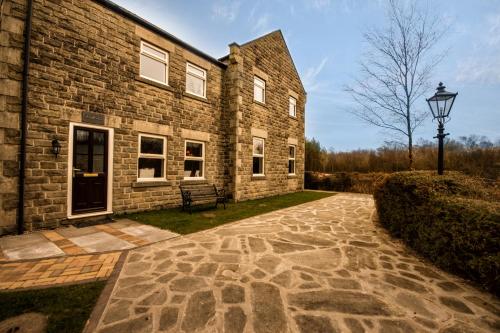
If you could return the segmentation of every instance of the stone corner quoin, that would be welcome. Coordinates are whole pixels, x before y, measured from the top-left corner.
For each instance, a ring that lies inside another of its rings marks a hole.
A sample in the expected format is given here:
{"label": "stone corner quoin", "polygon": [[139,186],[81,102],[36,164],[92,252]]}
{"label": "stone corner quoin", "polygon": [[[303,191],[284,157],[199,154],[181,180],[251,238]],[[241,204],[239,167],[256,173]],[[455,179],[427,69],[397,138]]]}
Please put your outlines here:
{"label": "stone corner quoin", "polygon": [[[218,61],[104,0],[69,2],[33,0],[33,6],[28,89],[26,168],[24,206],[26,230],[61,226],[91,215],[132,212],[178,206],[181,202],[179,186],[186,176],[186,140],[203,144],[202,177],[207,182],[225,190],[235,200],[244,200],[303,190],[303,177],[288,177],[290,141],[295,148],[295,174],[304,175],[304,146],[305,92],[281,33],[277,31],[242,45],[231,44],[228,56]],[[0,57],[0,195],[0,234],[15,229],[18,199],[24,35],[27,0],[5,0],[2,9]],[[141,61],[149,61],[140,47],[144,42],[166,53],[167,83],[163,84],[141,77]],[[205,72],[205,98],[186,93],[188,63]],[[258,180],[253,179],[253,139],[257,134],[264,140],[263,177]],[[164,144],[155,160],[141,157],[140,135],[160,139]],[[254,80],[256,76],[265,81],[265,104],[254,103]],[[290,96],[296,100],[296,120],[289,116]],[[139,179],[139,169],[144,169],[144,177],[161,177],[150,184]],[[52,153],[52,142],[56,138],[62,147],[57,157]],[[92,206],[92,200],[102,204]],[[79,167],[88,163],[89,169]]]}

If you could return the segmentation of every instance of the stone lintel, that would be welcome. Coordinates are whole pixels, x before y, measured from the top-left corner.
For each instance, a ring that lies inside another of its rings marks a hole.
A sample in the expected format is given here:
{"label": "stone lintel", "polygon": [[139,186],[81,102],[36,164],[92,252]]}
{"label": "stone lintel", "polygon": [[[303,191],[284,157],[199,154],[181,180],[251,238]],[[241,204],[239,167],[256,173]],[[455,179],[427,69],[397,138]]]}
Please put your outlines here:
{"label": "stone lintel", "polygon": [[160,135],[171,136],[173,132],[170,126],[145,121],[135,120],[134,119],[133,128],[134,130],[140,132]]}
{"label": "stone lintel", "polygon": [[210,141],[210,133],[186,129],[181,129],[181,136],[186,139],[190,139],[199,141],[208,142]]}
{"label": "stone lintel", "polygon": [[149,30],[139,25],[136,25],[135,30],[135,34],[145,41],[153,44],[158,47],[163,49],[166,51],[170,52],[174,52],[175,50],[175,44],[170,41],[157,35]]}
{"label": "stone lintel", "polygon": [[268,75],[265,72],[254,66],[253,69],[253,74],[257,76],[267,82],[269,79]]}
{"label": "stone lintel", "polygon": [[294,91],[290,89],[289,88],[288,93],[289,95],[297,100],[299,99],[299,94]]}
{"label": "stone lintel", "polygon": [[183,50],[183,54],[185,59],[189,62],[208,71],[211,67],[211,63],[206,60],[201,58],[186,50]]}
{"label": "stone lintel", "polygon": [[251,130],[251,135],[257,137],[265,139],[267,139],[268,135],[267,131],[265,130],[252,127]]}
{"label": "stone lintel", "polygon": [[288,137],[288,144],[291,145],[296,145],[296,146],[298,145],[298,141],[297,138]]}

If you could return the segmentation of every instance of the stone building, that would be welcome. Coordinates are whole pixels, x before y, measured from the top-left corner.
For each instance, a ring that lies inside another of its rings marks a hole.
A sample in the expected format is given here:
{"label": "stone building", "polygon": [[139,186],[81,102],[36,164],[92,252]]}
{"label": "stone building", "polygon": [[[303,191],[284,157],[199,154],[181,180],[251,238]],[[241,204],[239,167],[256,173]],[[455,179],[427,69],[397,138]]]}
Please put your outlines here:
{"label": "stone building", "polygon": [[[228,56],[215,59],[108,0],[78,1],[52,0],[32,0],[31,31],[27,28],[30,0],[4,0],[1,7],[0,47],[0,234],[16,227],[23,205],[24,228],[30,230],[72,223],[82,218],[176,206],[181,202],[179,185],[184,182],[208,182],[226,190],[230,197],[238,201],[302,190],[304,166],[304,126],[306,94],[281,32],[276,31],[244,44],[230,43]],[[26,120],[24,178],[20,167],[22,154],[23,112]],[[26,37],[29,37],[29,60],[24,53]]]}

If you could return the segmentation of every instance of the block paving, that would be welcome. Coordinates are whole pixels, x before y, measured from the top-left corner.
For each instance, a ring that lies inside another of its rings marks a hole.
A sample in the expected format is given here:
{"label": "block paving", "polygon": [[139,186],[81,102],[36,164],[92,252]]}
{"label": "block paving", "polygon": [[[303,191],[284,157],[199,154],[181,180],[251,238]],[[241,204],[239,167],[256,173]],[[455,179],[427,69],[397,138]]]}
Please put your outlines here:
{"label": "block paving", "polygon": [[500,300],[475,288],[461,279],[442,271],[408,251],[400,242],[392,238],[377,223],[372,196],[355,194],[339,194],[332,197],[243,220],[206,231],[161,242],[129,251],[119,276],[94,331],[103,333],[124,332],[245,332],[270,333],[299,332],[303,333],[364,332],[416,332],[465,333],[498,332],[500,328]]}
{"label": "block paving", "polygon": [[101,254],[68,256],[60,258],[55,258],[39,260],[33,260],[21,262],[11,262],[0,264],[0,290],[7,290],[48,286],[53,285],[72,283],[83,281],[92,281],[108,278],[115,266],[122,252],[111,252]]}

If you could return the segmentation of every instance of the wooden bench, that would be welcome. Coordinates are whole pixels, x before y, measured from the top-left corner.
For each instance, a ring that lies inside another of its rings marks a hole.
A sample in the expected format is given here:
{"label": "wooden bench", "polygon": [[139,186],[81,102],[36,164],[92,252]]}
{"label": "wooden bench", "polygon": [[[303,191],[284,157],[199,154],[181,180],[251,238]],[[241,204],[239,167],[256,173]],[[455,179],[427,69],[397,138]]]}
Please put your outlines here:
{"label": "wooden bench", "polygon": [[219,203],[223,204],[225,210],[227,201],[224,189],[218,190],[215,185],[211,185],[207,183],[195,183],[193,184],[181,184],[180,188],[182,199],[182,211],[189,209],[190,215],[192,212],[191,206],[196,205],[215,203],[215,209]]}

